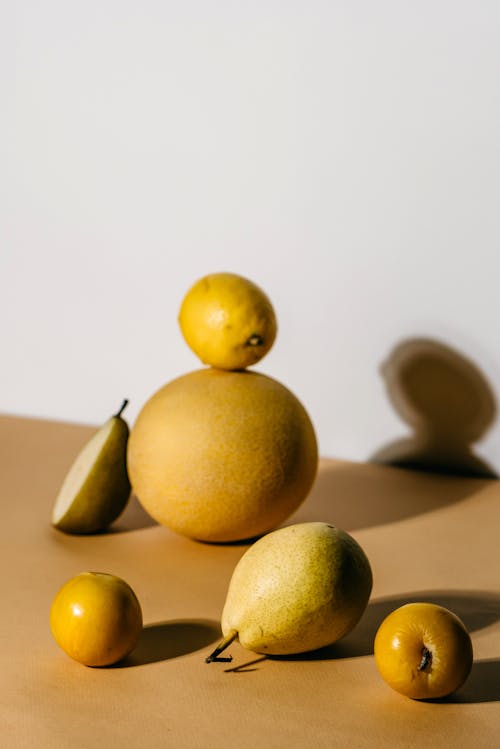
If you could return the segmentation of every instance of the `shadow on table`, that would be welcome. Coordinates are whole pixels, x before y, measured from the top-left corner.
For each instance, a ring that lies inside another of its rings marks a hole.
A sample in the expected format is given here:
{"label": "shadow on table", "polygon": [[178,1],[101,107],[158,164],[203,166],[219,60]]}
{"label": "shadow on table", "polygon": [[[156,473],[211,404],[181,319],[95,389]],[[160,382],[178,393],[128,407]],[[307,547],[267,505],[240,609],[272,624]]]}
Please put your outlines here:
{"label": "shadow on table", "polygon": [[493,702],[500,701],[500,659],[484,659],[473,662],[471,673],[465,683],[456,693],[437,701],[445,703],[470,703]]}
{"label": "shadow on table", "polygon": [[320,466],[316,481],[308,498],[288,522],[327,521],[348,531],[394,522],[452,505],[473,495],[492,483],[492,479],[481,479],[431,474],[399,468],[391,468],[373,464],[340,462],[330,463],[325,461]]}
{"label": "shadow on table", "polygon": [[115,665],[120,668],[139,666],[175,658],[195,652],[209,646],[221,637],[220,623],[210,620],[188,619],[162,622],[146,625],[143,629],[138,644],[134,650],[127,658]]}
{"label": "shadow on table", "polygon": [[268,656],[264,655],[257,655],[257,657],[253,658],[249,661],[245,661],[245,662],[238,665],[229,667],[224,669],[224,673],[245,673],[253,671],[258,670],[258,664],[268,659]]}
{"label": "shadow on table", "polygon": [[[395,609],[407,603],[423,601],[437,604],[448,608],[460,617],[468,630],[472,632],[492,625],[500,619],[500,593],[486,591],[421,591],[402,596],[395,596],[373,601],[369,604],[361,620],[353,632],[337,643],[314,651],[300,654],[279,656],[255,654],[253,658],[238,665],[225,668],[226,673],[245,673],[258,670],[259,664],[267,660],[276,661],[298,661],[333,660],[373,655],[373,646],[375,635],[383,619]],[[445,698],[431,702],[459,703],[500,702],[500,659],[484,659],[475,661],[466,683],[455,693]]]}
{"label": "shadow on table", "polygon": [[485,591],[434,591],[413,592],[403,596],[395,596],[371,601],[356,628],[348,635],[337,643],[312,652],[290,656],[269,656],[287,660],[325,660],[372,655],[375,635],[380,625],[387,615],[402,605],[412,602],[428,602],[443,606],[454,612],[463,622],[470,633],[493,624],[500,619],[500,593]]}
{"label": "shadow on table", "polygon": [[144,509],[136,497],[132,494],[126,507],[121,516],[107,529],[106,533],[121,533],[149,527],[157,525],[157,523]]}

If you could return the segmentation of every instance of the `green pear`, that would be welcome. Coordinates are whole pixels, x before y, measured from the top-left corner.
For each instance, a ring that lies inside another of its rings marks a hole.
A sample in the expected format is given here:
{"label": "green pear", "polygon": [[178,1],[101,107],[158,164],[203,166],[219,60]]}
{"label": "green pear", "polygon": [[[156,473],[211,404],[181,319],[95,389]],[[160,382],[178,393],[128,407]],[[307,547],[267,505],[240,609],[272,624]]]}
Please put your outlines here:
{"label": "green pear", "polygon": [[321,522],[308,522],[281,528],[262,537],[245,552],[236,566],[231,578],[223,611],[221,625],[224,638],[206,662],[230,659],[219,656],[231,642],[237,638],[242,646],[254,652],[275,655],[295,654],[321,648],[338,640],[354,628],[366,608],[372,590],[372,574],[369,561],[360,545],[347,533],[329,524]]}
{"label": "green pear", "polygon": [[129,401],[125,400],[119,411],[104,423],[85,445],[74,461],[62,484],[53,509],[52,524],[58,529],[67,533],[78,534],[94,533],[103,530],[119,516],[124,509],[129,498],[131,489],[126,466],[126,453],[129,431],[126,421],[122,417],[122,413]]}

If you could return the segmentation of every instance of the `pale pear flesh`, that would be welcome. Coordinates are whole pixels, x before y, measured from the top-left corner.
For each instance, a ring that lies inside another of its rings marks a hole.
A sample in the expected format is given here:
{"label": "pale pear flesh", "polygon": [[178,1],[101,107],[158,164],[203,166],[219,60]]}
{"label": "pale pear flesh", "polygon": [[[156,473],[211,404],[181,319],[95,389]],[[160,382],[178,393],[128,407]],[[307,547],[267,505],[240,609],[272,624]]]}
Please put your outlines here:
{"label": "pale pear flesh", "polygon": [[227,641],[236,632],[241,645],[255,652],[276,655],[294,654],[310,651],[332,644],[352,630],[362,616],[368,602],[372,587],[372,574],[370,564],[362,548],[349,534],[327,523],[314,522],[298,524],[279,529],[261,538],[248,549],[238,563],[231,579],[221,621],[223,636]]}
{"label": "pale pear flesh", "polygon": [[71,466],[62,484],[53,509],[52,524],[64,532],[78,534],[93,533],[106,529],[124,510],[130,495],[130,486],[126,466],[126,451],[129,431],[127,423],[118,415],[110,418],[90,439],[82,449]]}

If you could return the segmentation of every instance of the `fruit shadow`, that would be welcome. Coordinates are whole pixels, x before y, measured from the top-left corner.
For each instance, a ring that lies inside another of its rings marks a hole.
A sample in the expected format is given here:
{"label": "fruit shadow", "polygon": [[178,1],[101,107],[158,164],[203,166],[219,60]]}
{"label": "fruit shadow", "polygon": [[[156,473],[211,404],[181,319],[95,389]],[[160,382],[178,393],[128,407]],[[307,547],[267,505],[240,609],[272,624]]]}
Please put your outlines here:
{"label": "fruit shadow", "polygon": [[110,534],[123,533],[141,529],[157,525],[157,523],[144,509],[136,497],[132,494],[123,512],[120,516],[105,532]]}
{"label": "fruit shadow", "polygon": [[496,422],[497,406],[494,390],[481,369],[470,359],[445,343],[429,338],[411,338],[402,341],[394,347],[380,367],[380,372],[385,384],[388,398],[398,415],[406,424],[411,432],[377,450],[371,459],[376,462],[427,471],[469,476],[496,477],[498,472],[475,452],[474,446]]}
{"label": "fruit shadow", "polygon": [[471,671],[467,680],[463,686],[453,694],[438,700],[433,700],[433,702],[446,703],[473,703],[496,702],[500,701],[500,659],[482,659],[474,662]]}
{"label": "fruit shadow", "polygon": [[149,624],[144,626],[136,648],[129,656],[114,666],[118,668],[134,667],[167,660],[190,654],[209,646],[221,638],[220,623],[211,620],[193,619],[186,619]]}
{"label": "fruit shadow", "polygon": [[293,523],[312,521],[330,522],[348,531],[361,529],[399,521],[448,506],[472,496],[491,484],[492,480],[426,473],[411,470],[364,463],[332,462],[324,460],[320,464],[315,483],[307,499],[288,522]]}
{"label": "fruit shadow", "polygon": [[[330,660],[373,655],[373,646],[376,633],[383,620],[395,609],[407,603],[416,602],[428,602],[443,606],[452,611],[461,619],[469,632],[473,632],[491,625],[500,620],[500,594],[489,591],[444,591],[434,590],[413,592],[403,596],[393,596],[371,601],[359,623],[351,633],[337,643],[308,653],[286,656],[267,656],[274,659],[293,660]],[[489,666],[490,670],[494,671],[496,666]]]}

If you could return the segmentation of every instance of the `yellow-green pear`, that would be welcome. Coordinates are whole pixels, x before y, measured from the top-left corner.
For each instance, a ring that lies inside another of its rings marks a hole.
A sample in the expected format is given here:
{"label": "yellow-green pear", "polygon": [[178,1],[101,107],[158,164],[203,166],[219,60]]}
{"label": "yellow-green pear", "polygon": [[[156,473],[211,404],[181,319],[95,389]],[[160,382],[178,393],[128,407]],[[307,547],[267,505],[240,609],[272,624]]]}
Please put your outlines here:
{"label": "yellow-green pear", "polygon": [[231,642],[237,638],[242,646],[255,652],[273,655],[295,654],[321,648],[338,640],[354,628],[365,610],[372,588],[372,574],[369,560],[360,545],[346,532],[332,525],[321,522],[308,522],[285,527],[263,536],[248,549],[235,567],[229,586],[221,623],[224,639],[206,661],[229,660],[219,656]]}
{"label": "yellow-green pear", "polygon": [[121,414],[129,401],[125,400],[119,411],[102,425],[86,444],[76,458],[64,480],[53,508],[52,523],[56,528],[67,533],[78,534],[94,533],[103,530],[113,522],[123,511],[129,498],[131,489],[126,466],[126,456],[129,428]]}

